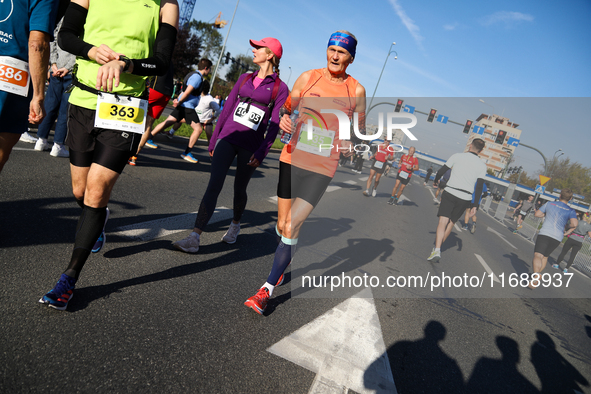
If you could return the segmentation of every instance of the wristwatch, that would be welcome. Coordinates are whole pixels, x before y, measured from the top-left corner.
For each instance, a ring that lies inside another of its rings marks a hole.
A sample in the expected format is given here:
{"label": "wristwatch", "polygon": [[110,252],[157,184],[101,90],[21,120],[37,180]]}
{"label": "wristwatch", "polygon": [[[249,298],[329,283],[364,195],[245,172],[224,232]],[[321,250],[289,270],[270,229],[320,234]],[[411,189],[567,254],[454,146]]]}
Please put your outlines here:
{"label": "wristwatch", "polygon": [[127,73],[132,62],[131,61],[129,58],[123,55],[120,55],[119,58],[120,61],[124,61],[125,64],[123,69],[122,71]]}

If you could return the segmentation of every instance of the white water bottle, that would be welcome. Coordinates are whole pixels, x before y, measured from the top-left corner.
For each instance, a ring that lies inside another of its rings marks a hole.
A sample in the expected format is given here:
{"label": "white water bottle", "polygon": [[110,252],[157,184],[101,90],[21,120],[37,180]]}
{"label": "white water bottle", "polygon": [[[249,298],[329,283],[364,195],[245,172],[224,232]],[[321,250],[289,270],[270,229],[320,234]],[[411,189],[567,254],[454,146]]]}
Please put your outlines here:
{"label": "white water bottle", "polygon": [[[292,124],[292,132],[295,131],[295,127],[297,123],[297,120],[299,116],[299,112],[298,110],[294,110],[290,116],[290,117]],[[280,140],[282,143],[287,144],[291,141],[292,133],[284,131],[281,136]]]}

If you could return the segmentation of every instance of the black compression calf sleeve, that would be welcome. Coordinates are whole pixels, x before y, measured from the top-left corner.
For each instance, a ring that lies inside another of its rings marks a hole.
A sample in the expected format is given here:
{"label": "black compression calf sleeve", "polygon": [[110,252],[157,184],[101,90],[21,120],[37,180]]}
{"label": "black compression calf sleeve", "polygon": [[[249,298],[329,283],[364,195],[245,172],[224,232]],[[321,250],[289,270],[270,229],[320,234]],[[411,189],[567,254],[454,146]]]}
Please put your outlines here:
{"label": "black compression calf sleeve", "polygon": [[93,208],[85,205],[77,225],[75,242],[71,260],[66,272],[68,272],[67,275],[77,278],[89,255],[95,243],[102,232],[107,213],[106,212],[106,207],[98,208]]}
{"label": "black compression calf sleeve", "polygon": [[84,199],[76,199],[76,203],[78,204],[80,208],[84,209]]}

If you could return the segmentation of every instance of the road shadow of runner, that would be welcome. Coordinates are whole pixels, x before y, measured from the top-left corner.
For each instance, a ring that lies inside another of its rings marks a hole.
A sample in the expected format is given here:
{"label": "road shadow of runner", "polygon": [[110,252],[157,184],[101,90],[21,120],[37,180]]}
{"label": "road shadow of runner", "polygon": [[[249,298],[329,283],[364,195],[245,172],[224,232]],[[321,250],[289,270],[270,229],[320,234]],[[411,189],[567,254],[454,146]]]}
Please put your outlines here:
{"label": "road shadow of runner", "polygon": [[[0,202],[0,248],[7,247],[16,248],[26,246],[43,245],[64,243],[73,244],[75,237],[76,226],[82,211],[73,197],[58,197],[56,198],[42,198],[36,199]],[[132,210],[144,208],[142,206],[117,200],[113,200],[108,203],[112,213],[119,209]],[[110,223],[114,222],[113,218]]]}
{"label": "road shadow of runner", "polygon": [[521,259],[519,257],[516,253],[512,253],[508,254],[504,254],[503,257],[509,259],[514,269],[515,273],[519,274],[519,275],[523,273],[529,273],[531,270],[531,264],[529,264]]}
{"label": "road shadow of runner", "polygon": [[[398,394],[415,393],[465,393],[463,375],[456,361],[445,353],[438,344],[445,339],[447,329],[440,322],[431,320],[424,326],[424,337],[415,341],[399,341],[387,349],[387,354]],[[367,389],[375,390],[379,393],[385,392],[378,382],[372,379],[371,370],[377,368],[374,364],[382,361],[380,356],[366,371],[364,377],[364,384]]]}
{"label": "road shadow of runner", "polygon": [[[587,326],[585,327],[587,335],[588,335],[590,339],[591,337],[591,326]],[[587,315],[585,315],[585,317],[591,324],[591,316]]]}
{"label": "road shadow of runner", "polygon": [[466,386],[466,393],[485,393],[498,394],[521,393],[526,394],[539,392],[537,388],[518,371],[517,366],[520,360],[520,355],[518,343],[514,340],[505,336],[496,336],[496,344],[501,353],[501,359],[494,359],[486,357],[480,358],[476,364]]}
{"label": "road shadow of runner", "polygon": [[576,368],[565,359],[556,349],[556,345],[550,336],[546,333],[540,330],[536,330],[536,335],[537,341],[531,346],[531,361],[542,384],[542,388],[541,393],[565,393],[584,392],[580,385],[589,387],[589,383]]}
{"label": "road shadow of runner", "polygon": [[[463,246],[463,242],[462,240],[454,230],[452,230],[452,231],[446,240],[442,243],[441,247],[441,251],[442,253],[447,250],[453,248],[457,246],[457,251],[461,251]],[[435,247],[435,238],[436,232],[434,231],[430,231],[429,234],[432,234],[434,237],[433,243],[433,247]]]}
{"label": "road shadow of runner", "polygon": [[[107,284],[80,288],[76,288],[75,295],[68,305],[68,312],[76,312],[84,309],[96,300],[109,297],[112,293],[118,293],[125,289],[130,287],[177,278],[200,273],[205,271],[251,259],[255,259],[273,253],[274,249],[268,241],[268,235],[261,233],[255,234],[246,234],[242,236],[246,244],[255,245],[263,245],[263,247],[251,248],[247,251],[243,248],[236,248],[230,252],[223,255],[210,259],[201,259],[192,263],[177,266],[161,271]],[[228,245],[220,243],[213,245],[208,245],[213,248],[228,249]],[[181,256],[193,256],[179,252],[175,252]],[[157,244],[163,241],[156,241]]]}
{"label": "road shadow of runner", "polygon": [[[379,261],[385,263],[395,250],[392,240],[385,238],[378,240],[363,238],[347,240],[348,246],[337,251],[320,262],[310,264],[298,259],[297,253],[291,265],[292,268],[284,283],[287,283],[287,279],[297,279],[311,273],[314,277],[337,276],[345,275],[353,277],[366,272],[360,269],[370,263]],[[267,315],[273,312],[277,306],[285,302],[291,298],[301,296],[312,290],[323,290],[319,287],[316,287],[312,281],[312,287],[304,287],[292,288],[289,292],[270,299],[265,314]],[[347,286],[340,288],[341,292],[336,293],[331,291],[329,287],[323,289],[330,293],[329,297],[347,298],[358,292],[359,288],[354,286]]]}

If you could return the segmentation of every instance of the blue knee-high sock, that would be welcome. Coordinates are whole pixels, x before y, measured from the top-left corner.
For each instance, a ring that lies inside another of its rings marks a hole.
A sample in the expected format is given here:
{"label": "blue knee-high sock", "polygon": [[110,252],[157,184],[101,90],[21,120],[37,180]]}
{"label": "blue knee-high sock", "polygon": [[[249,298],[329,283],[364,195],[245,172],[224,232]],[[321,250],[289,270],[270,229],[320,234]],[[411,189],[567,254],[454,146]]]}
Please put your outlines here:
{"label": "blue knee-high sock", "polygon": [[273,285],[277,283],[280,277],[284,272],[287,267],[290,263],[292,258],[295,253],[298,239],[289,239],[281,236],[281,240],[276,250],[273,265],[271,272],[268,277],[267,282],[268,283]]}
{"label": "blue knee-high sock", "polygon": [[276,226],[275,228],[276,232],[276,240],[278,244],[281,242],[282,235],[279,232],[277,225]]}

